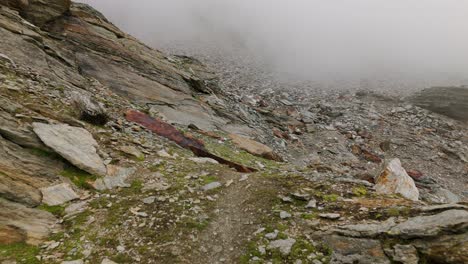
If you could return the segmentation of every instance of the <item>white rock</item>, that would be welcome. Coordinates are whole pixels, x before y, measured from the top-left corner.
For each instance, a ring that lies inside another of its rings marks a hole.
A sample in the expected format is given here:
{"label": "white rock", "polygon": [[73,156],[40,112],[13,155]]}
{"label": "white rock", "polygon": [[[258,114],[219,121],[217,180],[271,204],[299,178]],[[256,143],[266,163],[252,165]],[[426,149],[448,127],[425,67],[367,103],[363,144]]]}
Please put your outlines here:
{"label": "white rock", "polygon": [[323,218],[332,219],[336,219],[340,218],[340,214],[334,213],[322,213],[324,214],[319,214],[319,217]]}
{"label": "white rock", "polygon": [[73,203],[66,207],[65,210],[66,215],[73,215],[82,212],[86,209],[87,203],[86,201],[80,201],[82,202]]}
{"label": "white rock", "polygon": [[270,240],[276,239],[279,233],[279,231],[278,230],[274,230],[274,232],[269,233],[265,234],[265,238],[269,239]]}
{"label": "white rock", "polygon": [[141,201],[144,201],[142,202],[146,204],[150,204],[154,203],[154,202],[156,198],[155,196],[151,196],[146,198],[145,198]]}
{"label": "white rock", "polygon": [[268,245],[268,249],[279,249],[282,255],[285,256],[289,255],[293,246],[296,242],[296,240],[291,238],[288,239],[281,240],[277,240],[273,241]]}
{"label": "white rock", "polygon": [[280,214],[280,218],[282,219],[286,219],[291,217],[291,214],[285,211],[281,211]]}
{"label": "white rock", "polygon": [[207,191],[215,189],[220,187],[223,185],[219,182],[214,182],[210,183],[202,187],[202,189],[203,191]]}
{"label": "white rock", "polygon": [[106,258],[102,260],[101,264],[117,264],[117,263]]}
{"label": "white rock", "polygon": [[188,159],[196,163],[203,164],[209,163],[214,164],[219,164],[219,162],[213,159],[209,158],[201,158],[193,157]]}
{"label": "white rock", "polygon": [[101,158],[97,153],[98,144],[90,133],[85,129],[77,127],[73,127],[65,124],[52,125],[41,123],[33,123],[33,130],[44,143],[46,145],[71,163],[77,167],[94,175],[105,176],[107,172],[106,166]]}
{"label": "white rock", "polygon": [[401,165],[400,159],[393,159],[388,162],[384,170],[376,180],[376,184],[375,186],[377,193],[382,194],[400,194],[404,197],[411,200],[416,201],[419,199],[419,192],[413,180],[407,173]]}
{"label": "white rock", "polygon": [[316,208],[317,206],[317,201],[315,199],[311,199],[306,206],[306,208]]}
{"label": "white rock", "polygon": [[62,261],[61,264],[84,264],[84,261],[81,259],[77,260],[67,261]]}
{"label": "white rock", "polygon": [[42,188],[40,189],[43,197],[42,202],[48,205],[53,206],[62,204],[72,200],[78,199],[79,197],[74,191],[69,184],[65,183],[58,184],[58,185]]}

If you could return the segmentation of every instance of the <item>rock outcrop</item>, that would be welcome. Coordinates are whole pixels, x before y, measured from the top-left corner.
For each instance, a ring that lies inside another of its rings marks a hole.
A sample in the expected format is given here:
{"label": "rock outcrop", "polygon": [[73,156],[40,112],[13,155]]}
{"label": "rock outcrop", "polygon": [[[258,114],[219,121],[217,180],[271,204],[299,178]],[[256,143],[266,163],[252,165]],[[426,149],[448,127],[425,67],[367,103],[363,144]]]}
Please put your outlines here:
{"label": "rock outcrop", "polygon": [[424,90],[411,97],[410,97],[409,101],[418,106],[440,114],[448,116],[455,119],[467,122],[468,120],[468,87],[433,87]]}
{"label": "rock outcrop", "polygon": [[71,0],[57,0],[53,1],[41,0],[0,0],[0,4],[2,4],[15,9],[19,11],[22,16],[29,21],[38,26],[41,27],[47,23],[63,15],[68,12],[71,4]]}

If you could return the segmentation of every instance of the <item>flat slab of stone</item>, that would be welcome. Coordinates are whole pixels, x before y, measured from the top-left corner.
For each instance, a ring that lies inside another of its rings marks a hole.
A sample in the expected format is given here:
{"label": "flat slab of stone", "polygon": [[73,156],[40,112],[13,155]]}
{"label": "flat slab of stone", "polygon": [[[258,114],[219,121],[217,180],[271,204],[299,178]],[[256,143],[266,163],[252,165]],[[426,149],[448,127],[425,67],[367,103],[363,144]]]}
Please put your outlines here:
{"label": "flat slab of stone", "polygon": [[435,215],[427,216],[420,216],[408,219],[408,220],[395,226],[388,231],[388,234],[404,238],[427,237],[438,236],[441,232],[448,231],[455,232],[458,230],[462,230],[468,227],[468,211],[462,210],[457,210],[449,210]]}
{"label": "flat slab of stone", "polygon": [[42,188],[40,190],[42,193],[42,202],[46,204],[51,206],[60,205],[69,201],[71,201],[79,198],[79,197],[75,192],[70,185],[66,183],[61,183],[63,184],[60,184],[48,187]]}
{"label": "flat slab of stone", "polygon": [[97,179],[93,185],[95,189],[100,190],[104,190],[111,189],[119,187],[126,188],[130,187],[130,184],[126,182],[127,178],[133,174],[137,170],[134,168],[126,168],[112,165],[108,165],[108,175],[103,178]]}
{"label": "flat slab of stone", "polygon": [[414,201],[418,201],[419,197],[419,191],[416,186],[413,180],[407,173],[405,169],[403,168],[399,159],[393,159],[388,161],[385,168],[376,180],[375,188],[377,193],[382,194],[399,194],[406,198]]}
{"label": "flat slab of stone", "polygon": [[65,124],[59,124],[55,125],[40,123],[33,123],[33,130],[45,144],[71,163],[77,167],[87,172],[95,175],[104,176],[106,175],[107,171],[103,161],[97,153],[98,144],[90,133],[85,129],[77,127],[73,127]]}

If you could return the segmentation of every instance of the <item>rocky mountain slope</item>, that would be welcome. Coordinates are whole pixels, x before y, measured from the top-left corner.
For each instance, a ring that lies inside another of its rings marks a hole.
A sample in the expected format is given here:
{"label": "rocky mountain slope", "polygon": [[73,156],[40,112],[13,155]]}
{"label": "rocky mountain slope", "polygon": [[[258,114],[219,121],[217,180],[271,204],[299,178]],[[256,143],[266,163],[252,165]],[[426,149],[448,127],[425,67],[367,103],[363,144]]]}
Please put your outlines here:
{"label": "rocky mountain slope", "polygon": [[468,263],[468,213],[467,209],[468,141],[466,119],[454,120],[419,107],[417,102],[367,91],[314,94],[303,90],[235,89],[196,59],[185,56],[168,55],[147,46],[117,28],[101,14],[89,6],[68,1],[28,0],[0,0],[0,263],[365,263]]}

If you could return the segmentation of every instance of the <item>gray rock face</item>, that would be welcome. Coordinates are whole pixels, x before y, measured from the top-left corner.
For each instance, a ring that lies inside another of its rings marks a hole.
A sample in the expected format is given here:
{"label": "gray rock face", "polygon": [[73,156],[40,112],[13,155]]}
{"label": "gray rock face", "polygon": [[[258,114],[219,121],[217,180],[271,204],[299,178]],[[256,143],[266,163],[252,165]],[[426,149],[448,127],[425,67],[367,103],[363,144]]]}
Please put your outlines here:
{"label": "gray rock face", "polygon": [[43,197],[42,202],[48,205],[52,206],[59,205],[72,200],[78,199],[79,197],[74,191],[69,184],[65,183],[63,183],[58,185],[42,188],[40,189]]}
{"label": "gray rock face", "polygon": [[375,186],[377,193],[384,194],[391,194],[395,193],[400,194],[404,197],[411,200],[416,201],[419,199],[419,192],[413,180],[407,173],[401,165],[400,159],[393,159],[388,162],[384,170],[376,180],[376,186]]}
{"label": "gray rock face", "polygon": [[64,124],[52,125],[40,123],[33,123],[33,130],[45,144],[71,163],[81,169],[95,175],[104,176],[107,172],[106,168],[101,158],[97,153],[97,143],[89,132],[83,128],[73,127]]}
{"label": "gray rock face", "polygon": [[449,210],[438,214],[430,216],[420,216],[408,219],[408,220],[395,226],[387,232],[391,235],[406,238],[429,237],[439,235],[440,233],[445,231],[456,232],[456,230],[462,230],[468,227],[468,211],[462,210]]}
{"label": "gray rock face", "polygon": [[56,219],[51,213],[45,211],[29,208],[17,203],[10,202],[0,198],[0,244],[10,243],[25,242],[30,244],[37,245],[49,236],[53,230],[57,230]]}

